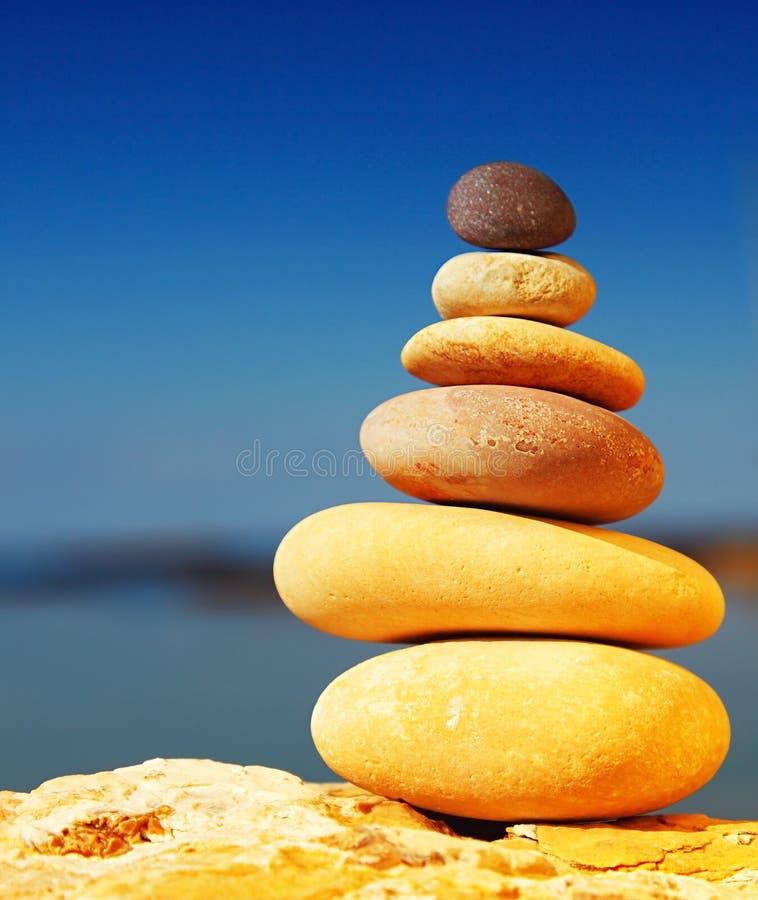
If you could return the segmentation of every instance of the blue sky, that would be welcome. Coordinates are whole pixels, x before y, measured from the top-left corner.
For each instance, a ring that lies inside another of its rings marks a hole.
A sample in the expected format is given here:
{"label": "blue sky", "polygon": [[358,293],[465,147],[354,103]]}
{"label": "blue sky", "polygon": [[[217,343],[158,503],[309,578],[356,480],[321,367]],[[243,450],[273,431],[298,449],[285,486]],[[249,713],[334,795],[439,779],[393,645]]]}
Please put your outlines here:
{"label": "blue sky", "polygon": [[0,450],[3,545],[162,531],[227,531],[271,542],[309,511],[351,500],[403,498],[374,477],[289,477],[276,465],[274,477],[239,475],[234,460],[257,440],[265,450],[343,453],[355,447],[362,417],[385,398],[425,386],[402,371],[398,353],[410,334],[437,318],[428,290],[436,270],[448,257],[467,249],[446,224],[445,201],[451,185],[467,168],[496,158],[526,162],[552,175],[570,196],[578,213],[577,233],[559,249],[588,267],[599,285],[597,305],[574,327],[637,358],[649,378],[646,396],[627,416],[656,442],[667,466],[667,486],[654,508],[618,527],[637,532],[675,523],[699,527],[754,521],[758,498],[756,400],[756,123],[755,12],[748,3],[580,4],[291,4],[283,11],[272,3],[10,4],[3,5],[0,48],[0,287],[3,315],[4,438]]}

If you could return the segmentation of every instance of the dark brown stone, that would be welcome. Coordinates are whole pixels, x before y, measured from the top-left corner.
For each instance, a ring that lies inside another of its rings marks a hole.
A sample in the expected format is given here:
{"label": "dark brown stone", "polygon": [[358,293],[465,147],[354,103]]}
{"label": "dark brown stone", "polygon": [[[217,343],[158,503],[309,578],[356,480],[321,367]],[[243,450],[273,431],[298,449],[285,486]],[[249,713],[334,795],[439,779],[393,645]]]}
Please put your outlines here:
{"label": "dark brown stone", "polygon": [[512,162],[494,162],[473,168],[463,175],[453,187],[448,198],[447,213],[451,226],[462,239],[476,246],[490,249],[513,250],[535,250],[552,246],[564,241],[573,233],[576,223],[576,216],[570,201],[560,187],[546,175],[528,166]]}

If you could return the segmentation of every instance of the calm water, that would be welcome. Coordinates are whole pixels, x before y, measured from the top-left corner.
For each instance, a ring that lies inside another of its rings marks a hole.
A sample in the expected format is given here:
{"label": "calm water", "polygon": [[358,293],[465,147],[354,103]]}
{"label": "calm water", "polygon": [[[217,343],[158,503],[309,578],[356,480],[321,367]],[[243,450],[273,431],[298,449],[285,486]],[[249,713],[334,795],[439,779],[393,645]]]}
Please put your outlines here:
{"label": "calm water", "polygon": [[[67,773],[95,771],[136,763],[155,756],[210,757],[224,761],[280,767],[310,780],[334,779],[314,751],[309,734],[310,710],[323,687],[346,667],[392,647],[337,639],[306,628],[279,605],[246,611],[220,609],[194,601],[190,594],[177,587],[91,594],[79,600],[37,602],[1,608],[0,708],[3,736],[0,746],[0,788],[26,791],[49,777]],[[734,739],[728,760],[711,783],[676,808],[730,818],[758,817],[758,723],[755,712],[758,683],[758,603],[754,597],[731,597],[726,622],[717,636],[700,645],[665,654],[699,674],[720,693],[731,715]]]}

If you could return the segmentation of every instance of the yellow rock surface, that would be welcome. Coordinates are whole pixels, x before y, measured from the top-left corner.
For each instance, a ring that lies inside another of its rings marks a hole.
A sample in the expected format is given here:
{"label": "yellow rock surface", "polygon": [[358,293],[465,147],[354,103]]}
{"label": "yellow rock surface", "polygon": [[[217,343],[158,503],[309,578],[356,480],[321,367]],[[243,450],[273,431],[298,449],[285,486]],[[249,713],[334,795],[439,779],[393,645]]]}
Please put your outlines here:
{"label": "yellow rock surface", "polygon": [[703,815],[681,815],[673,814],[630,818],[612,822],[570,826],[546,825],[524,825],[507,828],[510,836],[527,838],[553,861],[562,862],[582,871],[631,870],[645,869],[682,875],[693,875],[712,880],[731,879],[734,884],[749,883],[750,877],[758,877],[758,837],[756,823],[741,823],[712,819]]}
{"label": "yellow rock surface", "polygon": [[[0,791],[0,896],[5,900],[254,900],[371,900],[394,897],[434,900],[509,898],[529,900],[643,900],[738,900],[758,893],[758,822],[724,822],[700,816],[651,817],[593,826],[519,826],[499,831],[500,839],[487,841],[458,836],[447,825],[424,816],[404,804],[368,794],[348,785],[307,785],[283,771],[194,760],[154,760],[142,765],[100,774],[57,778],[28,795]],[[124,835],[115,845],[112,836],[117,829]]]}
{"label": "yellow rock surface", "polygon": [[686,645],[708,638],[718,627],[724,615],[724,598],[716,581],[700,564],[662,545],[608,529],[518,516],[490,510],[405,503],[358,503],[329,508],[300,521],[282,540],[274,561],[274,575],[280,595],[293,613],[312,626],[343,637],[364,640],[406,642],[437,636],[485,633],[538,633],[593,638],[658,647]]}

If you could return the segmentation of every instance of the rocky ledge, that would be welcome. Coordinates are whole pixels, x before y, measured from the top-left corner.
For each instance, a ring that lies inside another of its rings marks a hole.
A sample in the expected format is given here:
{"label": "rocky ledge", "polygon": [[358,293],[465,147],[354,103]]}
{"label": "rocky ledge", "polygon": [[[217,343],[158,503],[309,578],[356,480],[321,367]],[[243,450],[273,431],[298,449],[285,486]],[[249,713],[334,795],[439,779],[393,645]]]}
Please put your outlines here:
{"label": "rocky ledge", "polygon": [[723,821],[698,815],[662,815],[580,825],[515,824],[507,827],[487,824],[489,840],[468,836],[477,830],[471,823],[437,821],[400,802],[386,800],[348,785],[308,785],[289,773],[256,766],[245,767],[209,761],[156,759],[140,765],[92,775],[65,776],[47,782],[29,794],[0,791],[0,882],[3,900],[22,898],[194,900],[302,900],[406,898],[417,900],[506,897],[535,900],[613,898],[697,899],[758,897],[758,822]]}

